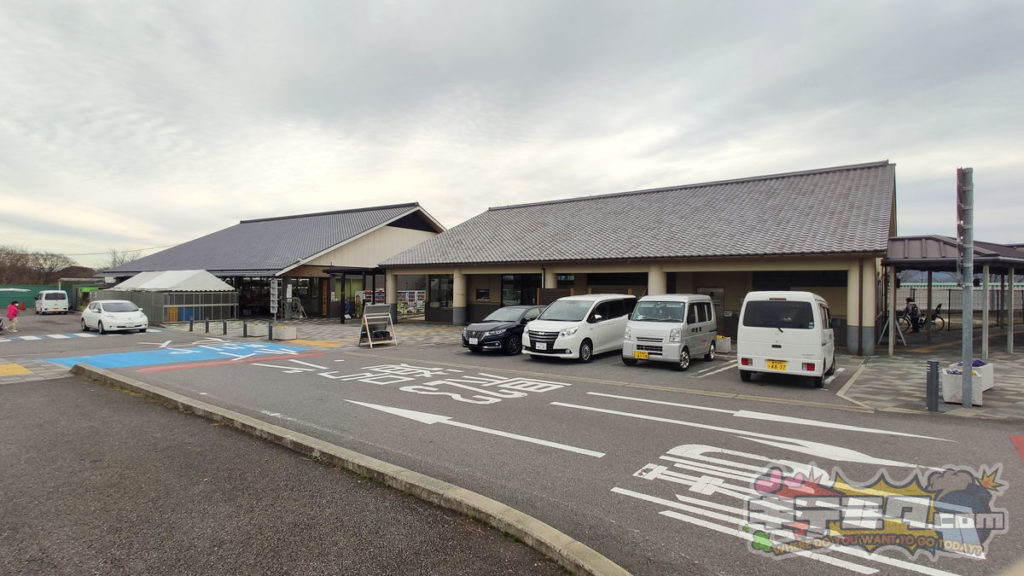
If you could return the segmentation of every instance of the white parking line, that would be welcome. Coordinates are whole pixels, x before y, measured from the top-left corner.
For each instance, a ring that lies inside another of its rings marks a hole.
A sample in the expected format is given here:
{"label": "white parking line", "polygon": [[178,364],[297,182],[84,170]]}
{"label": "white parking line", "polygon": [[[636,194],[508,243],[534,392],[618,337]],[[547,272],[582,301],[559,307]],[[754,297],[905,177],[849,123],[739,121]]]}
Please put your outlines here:
{"label": "white parking line", "polygon": [[726,366],[716,369],[706,369],[700,372],[698,378],[702,378],[716,374],[733,369],[738,365],[738,361],[730,361]]}

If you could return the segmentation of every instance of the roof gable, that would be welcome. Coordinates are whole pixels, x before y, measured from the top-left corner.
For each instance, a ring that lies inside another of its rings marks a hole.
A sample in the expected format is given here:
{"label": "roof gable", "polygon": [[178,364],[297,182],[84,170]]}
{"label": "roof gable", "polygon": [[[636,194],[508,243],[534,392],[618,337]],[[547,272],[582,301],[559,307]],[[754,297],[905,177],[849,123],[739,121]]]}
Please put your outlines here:
{"label": "roof gable", "polygon": [[633,259],[655,259],[774,255],[885,252],[894,213],[895,164],[882,162],[717,182],[493,208],[383,262],[384,266]]}
{"label": "roof gable", "polygon": [[273,275],[301,264],[310,259],[385,225],[440,231],[445,229],[415,203],[399,205],[250,220],[243,220],[236,225],[108,270],[108,274],[125,274],[149,271],[204,269],[218,275]]}

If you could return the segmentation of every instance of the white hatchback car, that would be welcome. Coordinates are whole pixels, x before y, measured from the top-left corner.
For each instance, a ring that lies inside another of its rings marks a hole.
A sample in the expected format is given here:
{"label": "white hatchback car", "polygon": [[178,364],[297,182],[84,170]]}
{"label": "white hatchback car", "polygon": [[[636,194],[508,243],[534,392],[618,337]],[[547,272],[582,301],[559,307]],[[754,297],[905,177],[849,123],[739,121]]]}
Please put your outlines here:
{"label": "white hatchback car", "polygon": [[148,329],[148,317],[137,305],[130,301],[124,300],[98,300],[90,303],[82,313],[81,318],[82,331],[94,329],[101,333],[112,331],[133,330],[144,332]]}

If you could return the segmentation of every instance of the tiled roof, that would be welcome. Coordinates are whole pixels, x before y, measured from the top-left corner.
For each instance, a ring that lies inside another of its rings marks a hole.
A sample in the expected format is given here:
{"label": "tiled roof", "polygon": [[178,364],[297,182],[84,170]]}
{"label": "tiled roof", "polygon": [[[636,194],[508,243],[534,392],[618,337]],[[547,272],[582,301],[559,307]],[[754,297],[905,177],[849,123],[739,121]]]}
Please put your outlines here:
{"label": "tiled roof", "polygon": [[684,258],[845,253],[885,253],[894,212],[895,164],[882,162],[683,186],[493,208],[381,263],[388,267],[428,265]]}
{"label": "tiled roof", "polygon": [[219,276],[240,275],[254,276],[275,274],[294,266],[376,228],[418,213],[428,226],[439,231],[444,229],[420,208],[418,202],[398,205],[242,221],[239,224],[105,271],[112,275],[127,275],[145,271],[186,270],[202,269]]}
{"label": "tiled roof", "polygon": [[[959,251],[957,239],[951,237],[936,235],[899,237],[889,239],[887,252],[882,264],[909,269],[955,270]],[[986,264],[999,268],[1012,267],[1024,267],[1024,254],[1013,245],[1005,245],[979,241],[974,241],[973,246],[973,261],[977,269]]]}

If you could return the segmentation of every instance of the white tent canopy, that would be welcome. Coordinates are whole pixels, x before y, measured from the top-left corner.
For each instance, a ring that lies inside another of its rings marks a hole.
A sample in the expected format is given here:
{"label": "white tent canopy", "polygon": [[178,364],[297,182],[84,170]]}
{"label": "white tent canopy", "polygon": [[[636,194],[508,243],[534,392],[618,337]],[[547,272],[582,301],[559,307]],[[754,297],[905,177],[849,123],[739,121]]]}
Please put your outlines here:
{"label": "white tent canopy", "polygon": [[205,270],[172,270],[164,271],[142,272],[123,282],[113,287],[112,290],[123,291],[177,292],[208,292],[235,291],[235,288]]}

